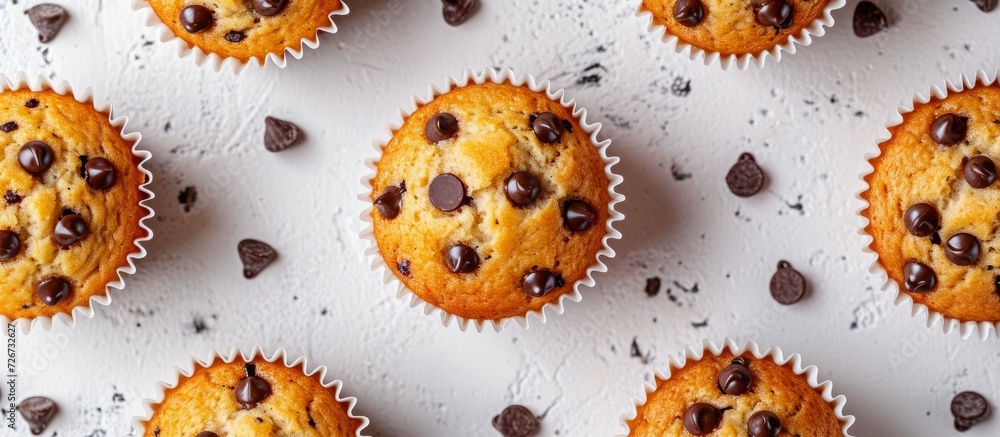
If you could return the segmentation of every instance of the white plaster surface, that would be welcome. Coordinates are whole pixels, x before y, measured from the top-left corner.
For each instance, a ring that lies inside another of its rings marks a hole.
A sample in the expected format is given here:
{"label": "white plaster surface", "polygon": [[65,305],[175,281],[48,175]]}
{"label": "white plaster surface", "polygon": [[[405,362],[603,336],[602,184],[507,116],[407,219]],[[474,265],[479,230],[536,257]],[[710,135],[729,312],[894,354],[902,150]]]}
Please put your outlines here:
{"label": "white plaster surface", "polygon": [[[369,432],[379,436],[495,436],[490,419],[510,403],[524,404],[542,417],[542,436],[608,436],[620,431],[618,419],[656,367],[701,338],[751,340],[799,353],[848,398],[846,413],[858,417],[852,433],[861,436],[956,436],[948,407],[956,391],[977,390],[1000,408],[1000,340],[963,340],[926,327],[877,288],[879,280],[868,273],[855,211],[862,157],[898,104],[941,80],[1000,65],[1000,12],[982,14],[970,1],[880,0],[892,16],[893,30],[869,39],[857,39],[850,28],[855,0],[834,14],[838,24],[815,43],[761,70],[725,72],[683,59],[648,34],[632,13],[636,0],[487,0],[469,23],[454,29],[442,22],[438,0],[354,0],[338,34],[323,36],[321,46],[283,70],[249,71],[240,77],[198,68],[157,40],[125,0],[58,0],[73,16],[54,42],[41,46],[23,11],[41,0],[4,0],[0,5],[0,71],[25,71],[96,88],[143,134],[142,145],[153,152],[155,237],[147,246],[150,253],[111,304],[74,328],[20,335],[18,399],[46,394],[63,406],[47,436],[126,436],[142,399],[186,357],[236,345],[281,348],[328,366],[372,422]],[[412,96],[469,67],[508,67],[554,81],[604,125],[625,182],[619,254],[581,303],[568,303],[567,313],[526,331],[515,325],[500,334],[457,331],[400,303],[366,266],[360,243],[357,194],[370,144]],[[758,196],[739,200],[725,189],[724,174],[743,151],[753,152],[771,179]],[[780,259],[786,259],[806,275],[812,291],[802,303],[783,309],[768,296],[767,281]],[[235,246],[244,237],[273,243],[282,257],[255,280],[243,280]],[[266,114],[293,120],[307,132],[305,142],[278,155],[264,151],[261,140]],[[1000,413],[963,436],[1000,436]],[[199,188],[195,209],[184,213],[176,198],[185,185]],[[664,290],[652,299],[643,292],[647,277],[662,277]],[[633,339],[646,360],[629,356]],[[8,435],[29,435],[22,424]]]}

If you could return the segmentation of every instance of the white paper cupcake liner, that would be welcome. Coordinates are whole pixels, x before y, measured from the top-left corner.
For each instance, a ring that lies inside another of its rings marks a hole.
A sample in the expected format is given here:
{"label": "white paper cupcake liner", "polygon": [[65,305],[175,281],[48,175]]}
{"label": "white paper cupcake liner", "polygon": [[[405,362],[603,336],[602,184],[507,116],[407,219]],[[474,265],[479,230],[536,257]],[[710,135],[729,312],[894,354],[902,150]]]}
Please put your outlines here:
{"label": "white paper cupcake liner", "polygon": [[[751,341],[740,346],[732,339],[726,338],[720,347],[709,340],[704,340],[701,347],[695,348],[690,346],[686,348],[683,354],[670,356],[668,368],[658,369],[653,373],[657,381],[668,380],[674,370],[683,368],[688,362],[697,362],[707,355],[719,356],[727,350],[734,355],[749,353],[757,360],[769,359],[782,367],[790,363],[792,371],[797,375],[804,375],[808,384],[819,392],[823,400],[831,406],[836,417],[840,421],[842,434],[847,437],[852,437],[848,430],[855,422],[854,415],[845,415],[843,411],[847,398],[842,395],[834,396],[831,381],[818,381],[818,367],[811,365],[804,368],[800,355],[796,353],[788,356],[779,348],[775,346],[762,352],[757,343]],[[627,437],[630,432],[628,422],[636,418],[639,407],[646,403],[648,395],[656,391],[657,385],[648,381],[644,383],[642,392],[632,397],[632,410],[619,418],[620,430],[616,437]]]}
{"label": "white paper cupcake liner", "polygon": [[174,367],[175,372],[169,379],[158,381],[154,386],[154,393],[152,397],[143,399],[141,403],[144,411],[143,416],[136,416],[132,418],[133,435],[138,436],[144,435],[145,429],[145,423],[152,419],[155,407],[163,401],[166,391],[176,387],[182,378],[190,377],[197,368],[208,368],[216,362],[231,363],[239,359],[245,362],[250,362],[258,357],[270,363],[280,363],[288,368],[301,370],[306,377],[312,377],[318,373],[318,380],[324,388],[334,388],[336,402],[348,404],[347,413],[349,418],[361,420],[361,424],[355,433],[356,437],[366,437],[363,431],[370,423],[369,419],[354,412],[357,402],[357,398],[342,395],[343,382],[338,379],[327,382],[327,369],[324,365],[311,370],[305,357],[297,357],[292,360],[282,348],[277,349],[269,358],[260,346],[254,346],[248,353],[239,347],[234,347],[227,355],[217,350],[212,350],[207,359],[199,359],[192,356],[181,366]]}
{"label": "white paper cupcake liner", "polygon": [[111,103],[106,101],[100,103],[95,97],[93,89],[74,90],[68,82],[53,82],[42,75],[31,81],[26,73],[20,72],[12,77],[0,74],[0,92],[28,89],[36,92],[50,89],[59,94],[71,96],[81,103],[92,104],[97,111],[108,114],[110,124],[124,140],[132,143],[132,153],[140,161],[136,168],[145,175],[146,181],[138,187],[143,198],[138,204],[146,211],[146,215],[139,220],[139,227],[145,231],[146,235],[133,241],[138,251],[128,254],[126,258],[127,264],[117,268],[118,279],[107,284],[105,295],[95,295],[90,298],[87,305],[73,308],[71,314],[61,313],[51,316],[12,319],[0,314],[0,324],[15,324],[27,335],[31,329],[38,327],[45,331],[52,329],[54,321],[58,321],[68,327],[73,327],[77,318],[92,318],[94,314],[94,307],[98,305],[107,306],[112,302],[112,289],[120,290],[124,288],[124,276],[134,274],[136,270],[135,261],[144,258],[147,252],[142,244],[153,237],[153,231],[145,225],[145,221],[153,217],[155,213],[148,204],[155,196],[148,187],[154,177],[143,165],[152,158],[150,151],[138,149],[142,135],[136,132],[126,133],[125,129],[129,119],[124,116],[115,117]]}
{"label": "white paper cupcake liner", "polygon": [[[384,283],[395,288],[397,299],[408,300],[412,308],[422,307],[425,314],[439,319],[446,328],[454,322],[463,332],[471,325],[480,333],[488,324],[496,332],[500,332],[513,320],[527,330],[530,318],[535,318],[544,324],[547,318],[546,311],[556,314],[563,314],[565,300],[579,302],[582,298],[580,286],[594,287],[593,273],[597,272],[607,272],[607,267],[602,258],[613,259],[617,253],[609,246],[610,240],[621,239],[621,233],[614,228],[614,223],[624,219],[624,215],[615,209],[616,205],[625,200],[625,196],[615,191],[624,179],[613,172],[612,167],[621,160],[617,157],[607,155],[611,141],[598,139],[602,124],[587,122],[587,110],[579,107],[574,100],[566,100],[564,89],[553,90],[549,81],[540,82],[530,75],[517,75],[510,69],[497,70],[490,68],[479,72],[469,69],[459,78],[449,77],[445,86],[440,88],[430,86],[427,97],[414,96],[407,108],[399,110],[397,121],[386,125],[387,138],[373,142],[375,157],[365,160],[367,172],[360,180],[365,189],[358,197],[363,203],[364,209],[360,216],[364,229],[359,236],[369,244],[365,251],[373,271],[381,271]],[[456,88],[463,87],[471,83],[482,84],[487,82],[499,84],[508,83],[517,86],[526,86],[534,92],[543,92],[552,100],[570,110],[597,149],[605,165],[605,173],[609,181],[608,191],[612,200],[608,203],[609,215],[605,225],[606,233],[602,240],[603,248],[598,252],[594,262],[586,271],[586,276],[573,284],[573,292],[561,295],[558,299],[524,315],[496,320],[469,319],[451,314],[426,302],[406,287],[393,273],[381,257],[375,237],[371,218],[372,206],[371,196],[372,187],[371,182],[375,177],[378,162],[386,145],[407,118],[420,107]]]}
{"label": "white paper cupcake liner", "polygon": [[685,55],[692,61],[701,60],[706,66],[710,66],[718,62],[723,70],[728,70],[734,66],[741,71],[745,70],[752,64],[762,69],[769,57],[776,63],[781,61],[783,51],[789,54],[795,54],[798,46],[807,46],[811,44],[814,37],[820,37],[824,35],[827,27],[831,27],[835,24],[832,12],[845,6],[847,0],[830,0],[819,17],[800,31],[798,35],[793,35],[783,44],[777,45],[767,50],[754,54],[750,53],[739,55],[735,54],[723,55],[717,52],[708,51],[684,42],[674,35],[664,26],[655,22],[653,14],[646,8],[641,0],[637,0],[639,3],[635,12],[636,16],[646,21],[648,32],[658,37],[678,54]]}
{"label": "white paper cupcake liner", "polygon": [[199,47],[193,45],[176,36],[173,31],[162,22],[150,4],[145,0],[131,0],[131,6],[133,10],[145,14],[145,26],[156,29],[160,42],[175,45],[178,57],[183,58],[190,56],[198,67],[209,65],[214,71],[219,72],[228,64],[235,75],[239,76],[251,65],[259,69],[264,69],[267,65],[272,64],[277,68],[286,68],[289,55],[296,59],[301,59],[306,48],[315,49],[320,45],[319,37],[321,33],[336,33],[338,29],[334,21],[337,16],[347,15],[350,11],[347,3],[342,1],[342,8],[329,14],[329,25],[325,27],[319,27],[311,38],[302,38],[298,48],[288,47],[279,52],[268,53],[263,60],[255,56],[246,61],[230,57],[222,57],[214,53],[207,53]]}
{"label": "white paper cupcake liner", "polygon": [[874,239],[865,231],[870,221],[863,214],[870,204],[861,196],[870,188],[865,178],[875,171],[870,161],[881,155],[881,144],[891,138],[890,128],[900,125],[904,120],[904,115],[913,111],[916,106],[947,97],[952,92],[956,93],[980,86],[988,86],[996,83],[998,78],[998,70],[988,73],[980,68],[973,77],[963,74],[957,82],[946,80],[942,83],[932,85],[926,95],[915,93],[909,102],[898,106],[895,113],[879,134],[873,148],[864,154],[864,169],[859,177],[862,187],[854,196],[861,203],[856,212],[861,221],[859,232],[864,238],[863,252],[869,261],[869,271],[882,279],[881,288],[894,294],[895,305],[910,307],[912,317],[923,319],[927,327],[931,328],[940,323],[946,336],[956,331],[965,340],[975,335],[985,342],[993,333],[996,338],[1000,338],[1000,322],[994,323],[987,322],[963,321],[948,317],[931,309],[925,305],[916,302],[906,293],[901,290],[900,285],[891,279],[879,261],[879,255],[869,247]]}

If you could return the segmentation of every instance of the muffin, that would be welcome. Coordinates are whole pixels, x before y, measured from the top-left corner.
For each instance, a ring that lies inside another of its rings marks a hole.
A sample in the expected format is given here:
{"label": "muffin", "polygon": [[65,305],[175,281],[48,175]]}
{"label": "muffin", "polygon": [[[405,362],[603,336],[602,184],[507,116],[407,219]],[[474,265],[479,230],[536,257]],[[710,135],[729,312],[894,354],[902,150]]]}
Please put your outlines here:
{"label": "muffin", "polygon": [[996,183],[997,171],[996,163],[1000,158],[1000,118],[1000,87],[994,84],[979,86],[916,105],[912,111],[903,115],[901,123],[889,129],[891,137],[879,145],[880,155],[870,160],[873,171],[864,178],[869,187],[861,196],[869,205],[861,214],[869,220],[865,231],[873,238],[869,248],[877,255],[879,264],[902,291],[914,301],[948,318],[962,322],[1000,322],[1000,248],[1000,237],[996,232],[1000,219],[1000,184]]}
{"label": "muffin", "polygon": [[744,351],[735,354],[729,349],[713,355],[706,350],[705,356],[693,359],[671,371],[668,376],[657,378],[653,389],[641,405],[637,405],[634,418],[627,421],[630,436],[640,437],[681,436],[748,436],[755,437],[796,436],[841,436],[852,418],[841,418],[838,411],[842,406],[842,399],[838,406],[823,393],[824,387],[811,382],[805,371],[796,369],[797,357],[783,365],[772,357],[760,356]]}
{"label": "muffin", "polygon": [[215,437],[294,436],[355,437],[367,422],[351,413],[353,399],[340,399],[337,384],[329,385],[323,383],[320,374],[306,375],[301,368],[287,367],[279,361],[269,362],[259,357],[251,360],[238,359],[231,362],[217,360],[209,366],[197,366],[189,376],[183,376],[174,387],[165,390],[162,401],[152,406],[152,414],[142,425],[146,437]]}
{"label": "muffin", "polygon": [[106,297],[108,285],[119,280],[119,271],[130,267],[131,259],[145,254],[136,241],[150,236],[140,222],[151,212],[139,203],[147,198],[143,189],[147,176],[132,149],[136,142],[123,138],[121,126],[112,125],[107,112],[98,111],[93,105],[49,89],[37,92],[24,88],[0,92],[0,144],[3,148],[0,173],[3,198],[0,202],[0,278],[0,315],[11,320],[51,317],[61,313],[70,314],[76,307],[89,307],[90,298]]}
{"label": "muffin", "polygon": [[454,316],[477,321],[496,321],[537,311],[573,291],[577,283],[588,278],[588,271],[603,252],[609,217],[618,216],[611,208],[612,196],[606,164],[587,129],[572,109],[519,81],[495,78],[497,72],[489,71],[493,80],[457,86],[415,109],[393,133],[376,164],[370,192],[372,232],[381,259],[407,288],[428,304]]}
{"label": "muffin", "polygon": [[176,36],[192,47],[198,47],[206,54],[214,54],[222,58],[233,58],[247,64],[253,57],[263,61],[270,53],[283,60],[285,49],[300,53],[303,42],[312,42],[314,46],[319,31],[333,31],[331,16],[346,13],[346,7],[341,0],[144,0],[152,9],[161,22]]}

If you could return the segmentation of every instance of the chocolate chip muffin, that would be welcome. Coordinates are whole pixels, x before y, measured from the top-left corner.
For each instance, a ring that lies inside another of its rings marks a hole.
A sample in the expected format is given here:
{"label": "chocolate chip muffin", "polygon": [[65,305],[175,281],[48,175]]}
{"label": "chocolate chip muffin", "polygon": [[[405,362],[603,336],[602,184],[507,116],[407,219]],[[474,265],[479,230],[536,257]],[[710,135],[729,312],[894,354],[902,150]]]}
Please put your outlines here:
{"label": "chocolate chip muffin", "polygon": [[570,109],[529,87],[487,82],[455,88],[416,110],[391,137],[378,163],[371,191],[373,232],[380,254],[393,273],[418,297],[450,314],[473,320],[496,320],[528,314],[572,291],[575,283],[584,278],[603,246],[610,201],[609,181],[601,155]]}
{"label": "chocolate chip muffin", "polygon": [[339,402],[336,387],[325,387],[317,375],[306,376],[300,368],[289,368],[278,362],[272,363],[259,358],[248,362],[240,359],[230,363],[218,361],[208,367],[197,367],[191,376],[181,378],[176,387],[166,390],[162,402],[152,406],[153,414],[143,426],[145,437],[249,437],[253,436],[354,437],[363,425],[363,419],[352,417],[349,402]]}
{"label": "chocolate chip muffin", "polygon": [[141,252],[135,241],[148,235],[139,223],[149,211],[139,203],[146,198],[139,187],[147,181],[132,150],[133,143],[124,139],[120,130],[110,125],[109,114],[100,112],[91,105],[51,90],[35,92],[23,89],[0,92],[0,144],[3,148],[0,164],[0,186],[4,196],[0,201],[0,287],[0,314],[12,320],[71,313],[74,307],[88,306],[91,297],[106,295],[108,284],[118,279],[117,269],[129,265],[128,256]]}
{"label": "chocolate chip muffin", "polygon": [[641,10],[652,12],[654,24],[666,27],[668,33],[674,35],[681,41],[709,52],[715,52],[725,56],[731,55],[756,54],[786,43],[789,39],[797,36],[816,19],[821,17],[830,0],[643,0]]}
{"label": "chocolate chip muffin", "polygon": [[339,0],[146,0],[162,23],[177,36],[192,46],[197,46],[208,54],[215,54],[223,58],[233,58],[246,62],[255,57],[262,60],[270,53],[283,58],[285,49],[300,50],[303,39],[315,40],[318,30],[331,25],[330,14],[347,7]]}
{"label": "chocolate chip muffin", "polygon": [[749,353],[736,356],[727,350],[716,357],[708,354],[699,361],[689,362],[681,368],[672,371],[668,379],[657,379],[655,391],[648,394],[646,402],[637,408],[636,418],[628,422],[631,437],[686,436],[739,436],[762,437],[793,436],[841,436],[843,424],[838,418],[833,406],[824,399],[821,392],[811,386],[804,375],[796,375],[790,362],[780,366],[770,358],[756,359]]}
{"label": "chocolate chip muffin", "polygon": [[997,175],[996,161],[1000,159],[1000,86],[981,86],[918,105],[913,111],[904,115],[902,123],[890,129],[891,138],[880,145],[881,155],[869,161],[875,170],[865,178],[870,188],[861,195],[870,205],[861,214],[870,220],[866,230],[873,240],[870,247],[878,256],[878,261],[893,281],[915,301],[947,317],[961,321],[1000,322],[1000,236],[996,233],[1000,222],[1000,184],[996,183]]}

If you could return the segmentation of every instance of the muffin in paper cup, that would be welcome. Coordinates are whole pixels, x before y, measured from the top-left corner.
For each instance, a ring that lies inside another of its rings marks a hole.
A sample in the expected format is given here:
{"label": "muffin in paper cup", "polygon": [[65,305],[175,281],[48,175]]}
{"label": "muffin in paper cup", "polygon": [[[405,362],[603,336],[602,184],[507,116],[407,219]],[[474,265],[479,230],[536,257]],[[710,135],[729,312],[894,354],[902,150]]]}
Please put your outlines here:
{"label": "muffin in paper cup", "polygon": [[196,0],[131,0],[132,9],[145,14],[145,25],[156,29],[161,42],[175,44],[179,58],[191,56],[197,66],[210,65],[216,72],[221,71],[227,63],[236,75],[240,75],[250,65],[263,70],[269,63],[283,69],[287,64],[289,56],[300,60],[307,48],[315,49],[320,45],[319,37],[321,33],[337,33],[335,17],[346,15],[351,11],[343,0],[307,0],[256,2],[244,0],[219,0],[211,2]]}
{"label": "muffin in paper cup", "polygon": [[865,170],[858,176],[864,187],[855,195],[862,203],[858,211],[861,221],[860,233],[867,239],[864,252],[870,261],[870,271],[883,279],[882,288],[895,294],[895,304],[909,306],[913,317],[924,319],[929,329],[940,323],[945,334],[957,331],[964,340],[977,335],[981,340],[1000,335],[1000,254],[995,230],[1000,223],[1000,185],[997,180],[996,162],[1000,162],[1000,143],[995,142],[1000,129],[996,115],[1000,110],[1000,88],[996,70],[988,73],[980,69],[975,75],[931,86],[928,95],[914,94],[910,102],[900,106],[879,137],[874,149],[865,154]]}
{"label": "muffin in paper cup", "polygon": [[398,121],[386,127],[388,139],[373,142],[376,157],[366,160],[368,172],[361,180],[366,190],[358,197],[364,203],[362,239],[370,242],[365,252],[374,271],[382,271],[384,282],[396,289],[397,296],[449,326],[455,321],[463,332],[471,324],[480,333],[487,324],[499,333],[512,319],[526,329],[532,316],[544,323],[547,310],[561,315],[565,300],[580,301],[580,286],[594,287],[593,273],[608,270],[602,259],[615,257],[608,241],[622,237],[613,225],[624,217],[614,207],[625,198],[615,190],[623,179],[611,169],[620,159],[608,155],[609,140],[599,140],[600,124],[587,121],[587,112],[546,83],[511,71],[489,69],[479,72],[468,70],[460,78],[450,77],[443,88],[430,88],[427,97],[414,97],[410,106],[400,111]]}
{"label": "muffin in paper cup", "polygon": [[758,0],[638,0],[635,15],[645,21],[649,32],[659,38],[678,54],[686,55],[693,61],[701,60],[706,66],[718,63],[724,71],[734,67],[742,71],[752,64],[761,69],[770,57],[776,63],[781,61],[783,51],[793,55],[799,46],[809,46],[814,37],[821,37],[834,23],[832,12],[846,5],[846,0],[787,0],[791,13],[783,14],[780,5],[762,9]]}
{"label": "muffin in paper cup", "polygon": [[818,369],[814,366],[804,366],[798,354],[786,355],[778,346],[762,351],[756,343],[750,342],[740,346],[733,340],[726,338],[720,347],[706,339],[700,347],[687,347],[682,355],[670,356],[668,368],[654,371],[655,383],[646,382],[641,393],[633,397],[632,411],[620,416],[620,437],[662,435],[692,435],[689,426],[708,435],[747,436],[750,429],[767,430],[781,429],[782,434],[820,436],[839,435],[850,436],[849,429],[855,421],[854,416],[843,414],[846,398],[842,395],[834,396],[831,381],[818,381]]}
{"label": "muffin in paper cup", "polygon": [[136,273],[135,261],[147,255],[143,244],[154,236],[144,222],[155,215],[147,203],[155,196],[148,188],[153,175],[143,167],[152,154],[138,148],[141,134],[126,132],[127,117],[113,115],[112,104],[96,99],[92,89],[75,90],[66,82],[55,83],[42,76],[32,80],[23,72],[11,77],[0,75],[0,140],[3,150],[0,161],[0,180],[3,184],[0,202],[0,278],[0,322],[14,324],[26,333],[36,326],[48,331],[56,319],[67,326],[74,326],[76,319],[94,317],[94,306],[111,304],[111,289],[124,289],[124,276]]}
{"label": "muffin in paper cup", "polygon": [[358,399],[343,394],[343,381],[337,380],[327,381],[327,370],[325,365],[312,369],[304,357],[290,357],[280,348],[269,356],[257,345],[247,352],[237,346],[228,355],[215,350],[204,360],[192,357],[168,379],[155,383],[153,397],[142,400],[143,415],[132,418],[133,436],[193,436],[206,431],[221,435],[271,435],[276,427],[286,435],[319,435],[335,437],[363,437],[370,420],[354,412]]}

